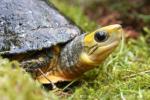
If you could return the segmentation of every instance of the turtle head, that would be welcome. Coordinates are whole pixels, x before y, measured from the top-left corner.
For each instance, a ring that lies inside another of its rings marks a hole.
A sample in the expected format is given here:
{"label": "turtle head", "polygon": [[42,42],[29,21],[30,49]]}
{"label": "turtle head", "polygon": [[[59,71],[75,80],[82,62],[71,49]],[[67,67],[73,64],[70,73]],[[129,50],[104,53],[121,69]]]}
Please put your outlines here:
{"label": "turtle head", "polygon": [[84,49],[81,54],[80,59],[81,57],[81,62],[82,62],[89,65],[99,65],[112,51],[116,48],[119,43],[121,39],[122,33],[123,31],[121,26],[117,24],[113,25],[111,25],[104,27],[103,27],[93,32],[89,33],[84,36],[83,43]]}

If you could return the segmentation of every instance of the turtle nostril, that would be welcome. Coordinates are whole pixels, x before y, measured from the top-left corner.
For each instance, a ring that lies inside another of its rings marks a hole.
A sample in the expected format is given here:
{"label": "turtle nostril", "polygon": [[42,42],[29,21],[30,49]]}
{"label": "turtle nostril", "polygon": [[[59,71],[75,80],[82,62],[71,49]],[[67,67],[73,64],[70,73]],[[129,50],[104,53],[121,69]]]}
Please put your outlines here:
{"label": "turtle nostril", "polygon": [[101,32],[96,32],[94,38],[97,42],[101,42],[105,41],[108,37],[107,32],[103,31],[99,31]]}

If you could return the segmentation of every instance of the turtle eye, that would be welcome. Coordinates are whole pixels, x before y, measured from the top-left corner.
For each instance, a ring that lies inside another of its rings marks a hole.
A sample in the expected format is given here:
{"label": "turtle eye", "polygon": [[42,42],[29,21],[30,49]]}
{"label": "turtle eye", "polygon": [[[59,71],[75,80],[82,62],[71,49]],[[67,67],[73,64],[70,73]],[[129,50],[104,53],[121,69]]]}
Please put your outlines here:
{"label": "turtle eye", "polygon": [[103,31],[99,31],[101,32],[96,32],[94,38],[97,42],[101,42],[105,41],[108,37],[107,32]]}

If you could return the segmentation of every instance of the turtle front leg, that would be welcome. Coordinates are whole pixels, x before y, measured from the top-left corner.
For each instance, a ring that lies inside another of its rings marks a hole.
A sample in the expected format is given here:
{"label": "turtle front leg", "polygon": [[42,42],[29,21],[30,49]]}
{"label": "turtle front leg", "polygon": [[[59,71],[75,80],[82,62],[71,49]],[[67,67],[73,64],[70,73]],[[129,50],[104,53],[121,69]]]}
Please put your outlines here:
{"label": "turtle front leg", "polygon": [[44,78],[48,80],[46,81],[50,81],[48,82],[52,85],[52,89],[57,89],[57,87],[53,82],[52,84],[51,80],[49,80],[45,74],[46,73],[41,70],[45,67],[46,69],[47,67],[45,66],[49,66],[50,61],[51,60],[47,57],[44,58],[40,57],[36,59],[25,60],[27,61],[22,61],[20,65],[26,70],[26,71],[31,73],[33,77],[36,76],[34,77],[39,76],[35,74],[39,74],[44,77],[46,77]]}
{"label": "turtle front leg", "polygon": [[38,68],[42,68],[43,67],[48,66],[49,61],[45,60],[46,58],[39,57],[41,58],[33,59],[29,59],[21,62],[20,65],[22,67],[27,71],[30,72],[37,70]]}

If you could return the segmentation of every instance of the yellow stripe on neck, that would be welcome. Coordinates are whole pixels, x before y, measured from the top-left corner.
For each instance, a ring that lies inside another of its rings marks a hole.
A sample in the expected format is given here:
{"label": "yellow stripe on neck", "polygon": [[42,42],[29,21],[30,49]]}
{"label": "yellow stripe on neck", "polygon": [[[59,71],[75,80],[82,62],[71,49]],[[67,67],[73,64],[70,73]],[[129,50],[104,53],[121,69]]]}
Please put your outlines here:
{"label": "yellow stripe on neck", "polygon": [[89,56],[85,53],[81,53],[80,60],[81,62],[87,64],[88,65],[92,65],[97,66],[97,64],[89,58]]}

